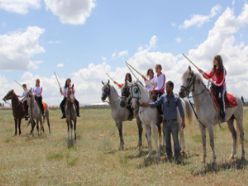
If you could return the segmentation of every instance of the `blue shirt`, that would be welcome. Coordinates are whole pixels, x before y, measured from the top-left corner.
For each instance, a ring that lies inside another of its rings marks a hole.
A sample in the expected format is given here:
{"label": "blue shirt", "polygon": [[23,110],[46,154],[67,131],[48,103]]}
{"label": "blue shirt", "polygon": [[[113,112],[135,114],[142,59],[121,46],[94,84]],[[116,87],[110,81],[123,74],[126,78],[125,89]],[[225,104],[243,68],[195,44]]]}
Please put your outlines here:
{"label": "blue shirt", "polygon": [[163,111],[164,120],[176,120],[177,118],[177,107],[179,110],[180,114],[183,119],[184,115],[184,112],[180,98],[176,95],[173,94],[169,96],[169,95],[164,94],[156,101],[150,104],[151,107],[157,107],[161,105],[162,105]]}

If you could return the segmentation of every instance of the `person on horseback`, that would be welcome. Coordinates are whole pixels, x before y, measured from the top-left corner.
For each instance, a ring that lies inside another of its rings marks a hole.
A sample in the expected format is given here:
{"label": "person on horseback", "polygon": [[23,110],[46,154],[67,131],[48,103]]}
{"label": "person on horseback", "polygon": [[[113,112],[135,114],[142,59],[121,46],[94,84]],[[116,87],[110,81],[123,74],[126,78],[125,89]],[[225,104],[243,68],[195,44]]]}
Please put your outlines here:
{"label": "person on horseback", "polygon": [[114,82],[118,87],[118,88],[122,89],[122,96],[124,96],[128,98],[127,103],[128,104],[125,104],[122,100],[121,102],[121,106],[124,107],[126,105],[126,106],[129,111],[129,115],[128,119],[131,120],[132,120],[134,113],[133,115],[133,110],[131,106],[131,98],[129,98],[130,93],[129,90],[128,83],[132,83],[132,77],[130,73],[126,73],[125,78],[124,84],[117,83],[115,80]]}
{"label": "person on horseback", "polygon": [[158,64],[155,66],[156,74],[154,78],[155,85],[156,85],[152,91],[155,95],[156,95],[157,99],[165,93],[165,88],[166,78],[165,74],[162,73],[162,66],[159,64]]}
{"label": "person on horseback", "polygon": [[28,107],[27,98],[28,92],[27,85],[25,84],[22,85],[23,90],[23,94],[20,96],[17,97],[21,98],[21,102],[23,103],[25,112],[25,120],[27,120],[29,116],[28,115]]}
{"label": "person on horseback", "polygon": [[[68,90],[72,90],[73,94],[75,94],[74,88],[71,84],[71,79],[68,78],[65,83],[65,85],[63,91],[61,87],[60,92],[63,97],[64,95],[64,97],[61,103],[60,102],[60,107],[62,114],[61,120],[62,119],[66,118],[65,117],[65,107],[66,99],[68,95]],[[76,107],[77,117],[80,117],[79,109],[80,110],[78,99],[77,101],[76,97],[74,101]]]}
{"label": "person on horseback", "polygon": [[220,115],[221,119],[225,119],[225,106],[226,88],[226,83],[225,78],[226,74],[226,70],[224,67],[222,58],[220,55],[216,55],[213,60],[213,67],[211,71],[212,72],[207,73],[200,69],[199,68],[199,72],[203,75],[203,77],[211,81],[211,91],[213,92],[217,99],[220,107]]}
{"label": "person on horseback", "polygon": [[145,75],[148,77],[142,76],[143,80],[144,78],[146,88],[149,92],[150,93],[155,89],[156,85],[154,74],[153,68],[152,70],[151,68],[147,70],[147,74]]}
{"label": "person on horseback", "polygon": [[40,85],[40,79],[36,79],[36,84],[34,88],[33,89],[33,93],[35,97],[35,99],[37,103],[38,104],[41,111],[44,116],[44,111],[42,97],[43,89]]}

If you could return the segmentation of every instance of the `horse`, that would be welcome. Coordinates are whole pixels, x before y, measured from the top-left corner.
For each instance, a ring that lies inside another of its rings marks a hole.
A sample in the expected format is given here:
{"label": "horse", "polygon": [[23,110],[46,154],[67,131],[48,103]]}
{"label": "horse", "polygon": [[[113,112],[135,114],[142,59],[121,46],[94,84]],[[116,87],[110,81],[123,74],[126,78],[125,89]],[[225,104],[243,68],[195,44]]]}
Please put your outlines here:
{"label": "horse", "polygon": [[[28,110],[30,118],[31,128],[30,134],[33,135],[33,131],[35,126],[36,126],[38,133],[39,136],[40,134],[40,133],[39,129],[40,127],[44,134],[44,127],[43,123],[45,119],[46,119],[49,131],[49,134],[51,134],[50,125],[49,112],[48,107],[44,108],[44,116],[43,116],[39,106],[36,101],[33,94],[32,90],[29,90],[27,96]],[[45,106],[45,103],[44,104]]]}
{"label": "horse", "polygon": [[18,97],[15,93],[14,90],[10,90],[5,96],[3,99],[5,103],[7,100],[11,100],[12,110],[15,123],[15,135],[14,133],[15,137],[19,131],[19,135],[21,135],[21,122],[22,118],[26,117],[25,116],[25,112],[23,103],[20,101],[19,101]]}
{"label": "horse", "polygon": [[239,132],[240,136],[241,150],[241,159],[245,159],[244,140],[243,115],[243,105],[241,100],[236,96],[237,106],[226,109],[226,116],[224,121],[221,121],[219,115],[219,111],[217,110],[211,94],[209,90],[205,85],[200,74],[194,73],[190,66],[183,75],[182,78],[182,84],[181,89],[179,93],[180,97],[187,97],[191,92],[195,105],[196,111],[196,115],[198,119],[202,138],[203,153],[202,162],[205,163],[207,155],[206,148],[206,128],[208,131],[210,140],[210,144],[212,151],[212,159],[214,164],[216,161],[216,156],[214,142],[214,133],[213,128],[216,124],[220,124],[222,122],[228,122],[228,127],[232,135],[233,143],[232,152],[230,158],[232,160],[236,157],[237,139],[237,134],[236,130],[234,126],[234,120],[236,120],[237,128]]}
{"label": "horse", "polygon": [[[102,90],[102,94],[101,99],[104,103],[108,97],[109,101],[109,104],[111,109],[112,115],[113,120],[114,120],[119,133],[119,137],[120,141],[119,150],[124,150],[124,145],[123,132],[122,127],[123,129],[123,122],[124,122],[131,118],[129,118],[129,111],[126,107],[122,107],[121,104],[121,100],[116,90],[113,86],[110,85],[110,81],[109,81],[106,83],[102,82],[103,85]],[[136,118],[136,122],[138,129],[138,145],[139,151],[141,151],[142,145],[142,135],[143,131],[142,124],[138,116],[134,118]]]}
{"label": "horse", "polygon": [[[76,130],[77,118],[76,109],[74,101],[75,100],[73,86],[72,89],[68,89],[66,101],[65,106],[65,113],[67,125],[68,133],[68,146],[70,142],[71,143],[73,144],[74,142],[73,140],[77,141],[76,140]],[[74,134],[74,138],[73,136]]]}
{"label": "horse", "polygon": [[[145,107],[139,106],[140,103],[148,103],[153,101],[150,97],[149,93],[146,88],[142,85],[140,81],[136,81],[138,82],[130,83],[129,85],[131,94],[132,102],[132,106],[134,109],[138,109],[138,113],[143,125],[145,126],[148,143],[148,149],[149,151],[146,157],[146,158],[150,158],[152,154],[152,143],[151,138],[152,134],[155,142],[156,153],[156,156],[159,160],[160,156],[161,146],[161,137],[158,141],[158,125],[160,118],[157,108]],[[185,147],[184,132],[182,128],[182,118],[181,118],[178,110],[177,109],[178,115],[177,113],[178,118],[177,118],[179,125],[179,132],[181,151],[183,153],[185,153]],[[185,114],[187,120],[186,121],[190,123],[192,120],[192,111],[190,108],[189,102],[186,101],[182,99],[181,100]]]}

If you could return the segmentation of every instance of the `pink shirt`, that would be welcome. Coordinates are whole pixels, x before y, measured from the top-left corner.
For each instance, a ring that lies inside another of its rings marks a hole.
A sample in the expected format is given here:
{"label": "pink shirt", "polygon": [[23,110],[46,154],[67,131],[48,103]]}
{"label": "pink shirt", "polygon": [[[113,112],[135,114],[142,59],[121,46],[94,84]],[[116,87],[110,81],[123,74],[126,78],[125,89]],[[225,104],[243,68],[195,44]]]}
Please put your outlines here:
{"label": "pink shirt", "polygon": [[33,92],[34,96],[41,97],[42,95],[42,91],[43,91],[42,87],[38,86],[40,87],[35,86],[37,87],[33,88]]}
{"label": "pink shirt", "polygon": [[155,76],[153,79],[149,80],[145,80],[145,85],[146,89],[150,92],[156,87]]}

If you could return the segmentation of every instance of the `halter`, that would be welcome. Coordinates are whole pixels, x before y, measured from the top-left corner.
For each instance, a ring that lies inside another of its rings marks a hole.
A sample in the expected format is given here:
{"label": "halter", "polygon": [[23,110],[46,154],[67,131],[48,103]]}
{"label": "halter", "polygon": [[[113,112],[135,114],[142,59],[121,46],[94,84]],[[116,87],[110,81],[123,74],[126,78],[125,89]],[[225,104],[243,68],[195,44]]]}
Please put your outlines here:
{"label": "halter", "polygon": [[139,84],[134,83],[136,84],[132,84],[130,88],[131,92],[130,90],[131,94],[131,98],[137,99],[139,101],[141,97],[140,89],[138,85]]}
{"label": "halter", "polygon": [[185,90],[188,95],[187,97],[189,98],[187,99],[197,97],[204,93],[207,89],[208,90],[205,84],[201,82],[204,87],[204,89],[198,93],[194,94],[196,95],[189,96],[190,88],[193,86],[192,92],[196,91],[195,90],[195,86],[196,76],[192,71],[191,75],[192,74],[188,85],[187,87],[183,86],[181,86],[181,88],[184,92]]}

